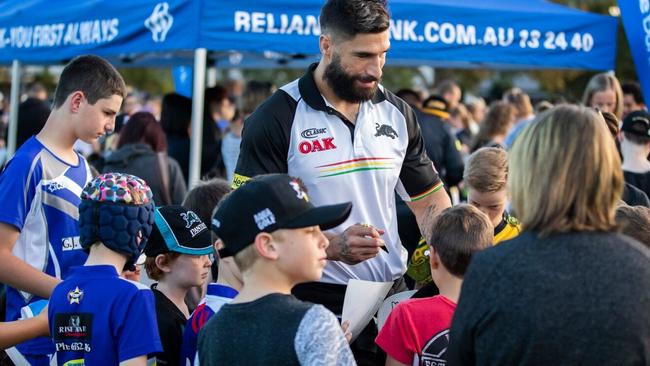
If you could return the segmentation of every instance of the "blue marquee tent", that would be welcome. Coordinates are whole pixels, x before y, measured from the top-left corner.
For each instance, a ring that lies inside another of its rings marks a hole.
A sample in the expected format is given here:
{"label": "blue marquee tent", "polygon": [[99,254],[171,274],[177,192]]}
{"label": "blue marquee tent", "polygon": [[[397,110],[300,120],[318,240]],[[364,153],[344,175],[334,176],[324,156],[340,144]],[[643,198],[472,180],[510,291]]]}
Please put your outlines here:
{"label": "blue marquee tent", "polygon": [[[17,59],[24,63],[46,64],[65,61],[83,53],[91,53],[107,57],[121,56],[125,63],[137,60],[150,52],[156,52],[159,60],[172,59],[175,52],[186,50],[191,52],[198,47],[200,8],[202,1],[182,0],[167,0],[163,2],[148,0],[113,1],[99,0],[58,0],[54,2],[47,0],[11,1],[0,2],[0,63],[9,63]],[[153,57],[144,57],[145,60],[153,60]]]}
{"label": "blue marquee tent", "polygon": [[[246,65],[246,60],[251,59],[254,66],[264,66],[265,59],[272,63],[316,58],[318,54],[318,15],[324,0],[240,0],[236,1],[202,0],[143,0],[117,1],[38,0],[16,1],[0,1],[0,63],[8,64],[14,60],[40,64],[65,61],[77,55],[90,52],[108,57],[120,64],[159,65],[185,63],[192,58],[194,49],[204,48],[227,56],[218,59],[225,65]],[[388,58],[390,64],[504,68],[571,68],[605,70],[613,68],[616,49],[616,18],[588,13],[541,0],[516,1],[512,0],[487,1],[481,0],[389,0],[389,7],[392,17],[390,34],[392,46]],[[256,53],[258,57],[227,57],[229,51]],[[264,57],[263,51],[287,57]]]}
{"label": "blue marquee tent", "polygon": [[[79,54],[92,53],[106,57],[118,65],[169,65],[194,63],[193,114],[192,140],[197,140],[201,135],[202,100],[207,59],[216,60],[219,67],[286,65],[290,66],[318,59],[319,12],[324,0],[138,0],[120,1],[98,0],[8,0],[0,2],[0,64],[12,64],[12,109],[9,149],[12,153],[12,138],[15,134],[20,64],[63,63]],[[614,68],[617,24],[615,18],[587,13],[541,0],[388,0],[391,16],[389,64],[500,68],[572,68],[602,70]],[[193,143],[191,149],[190,184],[198,179],[200,144]]]}
{"label": "blue marquee tent", "polygon": [[[588,13],[542,0],[517,1],[513,0],[488,1],[482,0],[390,0],[389,5],[391,16],[391,47],[388,57],[389,64],[412,65],[428,64],[439,66],[502,68],[570,68],[604,70],[613,69],[616,50],[617,23],[616,18]],[[279,1],[239,0],[204,6],[199,42],[201,46],[213,50],[234,50],[248,52],[270,51],[292,55],[311,57],[318,54],[317,37],[320,33],[318,17],[323,0]]]}

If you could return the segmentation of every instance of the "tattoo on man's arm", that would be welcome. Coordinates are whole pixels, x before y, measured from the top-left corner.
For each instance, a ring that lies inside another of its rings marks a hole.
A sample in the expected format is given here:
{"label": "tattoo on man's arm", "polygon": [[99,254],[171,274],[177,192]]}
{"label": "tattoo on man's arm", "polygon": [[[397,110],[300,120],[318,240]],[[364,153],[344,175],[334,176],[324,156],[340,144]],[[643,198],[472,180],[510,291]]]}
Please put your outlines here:
{"label": "tattoo on man's arm", "polygon": [[350,260],[350,258],[348,258],[350,253],[349,249],[349,245],[347,241],[348,239],[347,233],[344,231],[341,236],[341,240],[340,245],[341,249],[340,253],[341,257],[345,260]]}
{"label": "tattoo on man's arm", "polygon": [[425,213],[420,223],[419,221],[420,227],[420,232],[428,243],[431,233],[431,228],[433,221],[435,217],[434,213],[437,211],[437,206],[433,202],[429,207],[425,209]]}

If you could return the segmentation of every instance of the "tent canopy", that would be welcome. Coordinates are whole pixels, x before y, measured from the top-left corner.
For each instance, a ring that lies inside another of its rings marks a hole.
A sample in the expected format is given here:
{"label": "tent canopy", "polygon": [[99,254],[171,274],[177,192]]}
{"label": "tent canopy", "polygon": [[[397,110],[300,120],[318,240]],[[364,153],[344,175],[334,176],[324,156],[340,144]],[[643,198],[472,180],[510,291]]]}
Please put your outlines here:
{"label": "tent canopy", "polygon": [[[178,59],[174,56],[170,56],[169,52],[188,51],[191,59],[192,51],[198,46],[200,1],[184,0],[166,0],[162,2],[147,0],[114,1],[100,0],[58,0],[54,2],[47,0],[12,0],[0,2],[0,63],[6,64],[16,59],[24,63],[41,64],[64,62],[80,54],[91,53],[103,56],[115,61],[116,57],[121,65],[146,60],[138,63],[145,65],[157,62],[175,63]],[[155,52],[162,57],[141,57],[149,52]]]}
{"label": "tent canopy", "polygon": [[[191,63],[192,49],[203,48],[215,51],[219,66],[264,66],[301,64],[318,58],[319,12],[324,0],[240,0],[236,1],[202,0],[141,0],[119,1],[91,0],[80,2],[76,0],[60,0],[55,3],[47,0],[11,0],[0,3],[0,63],[8,64],[16,58],[24,63],[40,63],[63,62],[79,54],[92,53],[107,57],[119,65],[159,66]],[[391,48],[387,62],[393,65],[422,65],[461,67],[517,68],[573,68],[603,70],[613,68],[616,49],[616,18],[588,13],[541,0],[516,1],[452,0],[388,0],[391,17]],[[250,56],[227,55],[234,50]]]}
{"label": "tent canopy", "polygon": [[[393,0],[388,2],[391,15],[391,47],[387,62],[394,65],[430,64],[435,66],[509,68],[572,68],[604,70],[613,68],[616,51],[617,21],[612,17],[592,14],[540,0],[517,1],[511,0],[490,1],[478,0]],[[208,49],[221,51],[232,50],[247,52],[271,51],[287,54],[301,54],[308,58],[318,54],[318,43],[315,38],[321,33],[317,19],[323,0],[239,0],[204,6],[199,43]]]}

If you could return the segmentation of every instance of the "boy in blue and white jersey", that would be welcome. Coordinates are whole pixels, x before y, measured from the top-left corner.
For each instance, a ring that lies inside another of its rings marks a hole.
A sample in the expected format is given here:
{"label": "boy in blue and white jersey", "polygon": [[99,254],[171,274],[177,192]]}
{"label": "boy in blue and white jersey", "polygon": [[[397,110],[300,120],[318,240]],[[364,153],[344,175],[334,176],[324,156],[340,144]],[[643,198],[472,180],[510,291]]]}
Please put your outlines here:
{"label": "boy in blue and white jersey", "polygon": [[[24,143],[0,174],[0,260],[3,264],[3,269],[0,273],[0,282],[7,284],[6,322],[19,319],[21,308],[37,300],[49,298],[52,290],[62,278],[66,278],[70,266],[83,264],[86,257],[79,245],[77,228],[79,196],[83,188],[91,177],[87,162],[72,149],[76,140],[91,142],[113,129],[116,114],[119,110],[126,89],[122,77],[107,61],[95,56],[81,56],[71,61],[64,69],[55,92],[53,110],[40,133]],[[6,351],[15,364],[49,365],[54,349],[50,340],[46,338],[39,338],[32,341],[23,343]]]}
{"label": "boy in blue and white jersey", "polygon": [[127,174],[107,173],[92,180],[81,193],[82,202],[79,207],[80,246],[89,253],[85,266],[71,267],[69,276],[55,288],[50,299],[48,314],[50,333],[56,349],[57,365],[67,365],[146,366],[148,355],[162,350],[157,326],[153,293],[149,288],[139,283],[121,278],[119,274],[126,268],[132,268],[145,247],[153,226],[154,218],[154,207],[151,190],[142,179]]}

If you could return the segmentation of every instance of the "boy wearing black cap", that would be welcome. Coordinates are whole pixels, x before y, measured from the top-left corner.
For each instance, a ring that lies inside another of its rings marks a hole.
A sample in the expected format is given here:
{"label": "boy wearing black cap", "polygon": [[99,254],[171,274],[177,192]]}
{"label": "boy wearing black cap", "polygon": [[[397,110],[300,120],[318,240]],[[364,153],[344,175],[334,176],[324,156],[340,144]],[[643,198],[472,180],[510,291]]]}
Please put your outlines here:
{"label": "boy wearing black cap", "polygon": [[149,242],[145,250],[146,257],[145,268],[149,277],[159,282],[152,285],[155,298],[158,328],[163,347],[163,352],[156,355],[157,363],[161,365],[179,365],[183,329],[189,316],[189,310],[184,300],[189,289],[198,286],[202,286],[207,279],[211,263],[209,255],[213,254],[213,249],[210,231],[207,226],[194,212],[179,205],[159,207],[155,211],[155,221]]}
{"label": "boy wearing black cap", "polygon": [[621,143],[621,152],[623,156],[623,167],[625,182],[626,182],[640,189],[650,196],[650,163],[647,158],[650,153],[650,113],[642,110],[633,112],[627,115],[623,121]]}
{"label": "boy wearing black cap", "polygon": [[48,313],[50,333],[54,343],[58,365],[147,365],[147,355],[161,350],[154,314],[154,301],[152,292],[144,285],[118,277],[124,268],[132,267],[146,244],[152,228],[154,207],[151,190],[141,179],[130,175],[109,172],[94,179],[82,191],[79,212],[80,246],[90,253],[84,266],[72,267],[68,278],[55,287],[50,299]]}
{"label": "boy wearing black cap", "polygon": [[202,366],[245,364],[268,365],[302,365],[318,363],[325,365],[355,365],[354,359],[336,317],[322,306],[299,301],[290,294],[295,284],[320,279],[326,260],[325,248],[330,244],[321,231],[335,227],[345,221],[351,211],[351,203],[318,207],[313,207],[300,181],[284,174],[274,174],[255,177],[227,196],[218,208],[213,220],[213,229],[226,246],[219,253],[223,256],[234,255],[235,261],[242,272],[244,286],[232,303],[223,305],[219,313],[204,326],[199,335],[199,361]]}

